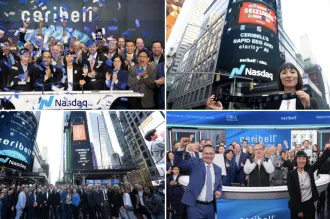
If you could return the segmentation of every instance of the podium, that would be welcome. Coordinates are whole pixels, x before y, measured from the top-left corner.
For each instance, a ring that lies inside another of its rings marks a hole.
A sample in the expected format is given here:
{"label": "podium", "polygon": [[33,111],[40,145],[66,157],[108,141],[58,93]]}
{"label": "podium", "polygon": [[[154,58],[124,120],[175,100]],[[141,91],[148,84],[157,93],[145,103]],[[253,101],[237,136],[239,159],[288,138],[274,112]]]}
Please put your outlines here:
{"label": "podium", "polygon": [[83,110],[87,109],[108,110],[116,99],[121,99],[121,101],[128,101],[128,98],[132,97],[136,97],[140,98],[145,95],[141,93],[131,91],[133,90],[116,91],[73,91],[72,92],[66,91],[58,91],[36,92],[22,92],[18,93],[12,92],[0,92],[0,99],[1,101],[0,108],[8,109],[25,110],[36,110],[59,109],[79,109]]}

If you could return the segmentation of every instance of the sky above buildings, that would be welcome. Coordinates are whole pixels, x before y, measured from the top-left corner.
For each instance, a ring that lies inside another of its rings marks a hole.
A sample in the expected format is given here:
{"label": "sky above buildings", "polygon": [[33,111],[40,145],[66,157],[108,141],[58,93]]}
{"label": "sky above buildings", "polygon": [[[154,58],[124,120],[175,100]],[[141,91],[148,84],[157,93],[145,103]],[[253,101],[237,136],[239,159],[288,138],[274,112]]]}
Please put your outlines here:
{"label": "sky above buildings", "polygon": [[330,64],[329,60],[330,42],[329,38],[330,30],[329,22],[330,20],[330,0],[282,0],[282,5],[283,23],[284,29],[295,45],[299,51],[301,50],[300,45],[300,37],[305,34],[307,34],[311,44],[313,54],[315,57],[317,64],[319,64],[323,70],[323,75],[327,77],[328,85],[330,82]]}

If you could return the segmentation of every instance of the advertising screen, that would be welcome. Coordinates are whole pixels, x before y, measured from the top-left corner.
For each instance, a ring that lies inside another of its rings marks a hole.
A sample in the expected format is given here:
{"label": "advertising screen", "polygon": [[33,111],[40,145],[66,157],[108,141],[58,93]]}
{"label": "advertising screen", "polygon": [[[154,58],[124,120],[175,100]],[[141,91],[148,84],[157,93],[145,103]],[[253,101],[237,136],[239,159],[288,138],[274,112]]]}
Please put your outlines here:
{"label": "advertising screen", "polygon": [[72,168],[73,170],[88,169],[93,169],[92,155],[91,148],[91,144],[89,139],[86,112],[71,112],[72,137],[71,145],[72,149],[71,148],[72,152],[71,154],[72,158]]}
{"label": "advertising screen", "polygon": [[251,78],[258,82],[266,82],[277,81],[279,66],[280,68],[279,56],[279,44],[277,24],[276,9],[267,4],[261,2],[257,4],[249,1],[242,1],[234,3],[230,2],[226,17],[226,23],[223,30],[219,54],[217,64],[217,69],[225,71],[230,75],[228,79],[232,79],[236,76],[247,78]]}
{"label": "advertising screen", "polygon": [[120,36],[124,36],[133,40],[138,37],[142,37],[146,46],[149,46],[155,39],[164,42],[165,29],[164,20],[164,7],[163,1],[145,0],[134,1],[130,0],[107,1],[83,0],[76,0],[72,1],[64,0],[10,0],[1,2],[0,13],[0,30],[4,31],[4,38],[12,37],[14,40],[18,39],[19,29],[23,27],[23,21],[31,20],[31,24],[28,27],[28,31],[26,35],[26,40],[36,41],[36,35],[38,31],[40,18],[44,19],[43,32],[44,36],[53,36],[59,41],[63,34],[63,28],[61,24],[62,19],[67,19],[66,33],[68,37],[75,37],[81,41],[85,42],[93,38],[92,33],[99,29],[105,28],[103,34],[105,38],[112,36],[116,38]]}
{"label": "advertising screen", "polygon": [[[144,139],[150,153],[157,168],[160,175],[160,176],[164,176],[165,174],[165,138],[164,134],[166,128],[165,119],[161,113],[159,112],[153,112],[139,127],[140,132]],[[154,139],[148,139],[150,140],[145,139],[146,134],[153,129],[157,130],[154,134]]]}
{"label": "advertising screen", "polygon": [[86,139],[86,135],[85,128],[83,124],[79,125],[74,125],[72,126],[73,130],[73,141],[87,140]]}
{"label": "advertising screen", "polygon": [[18,112],[0,112],[0,165],[2,165],[13,168],[25,171],[30,169],[32,162],[32,154],[35,142],[38,126],[37,120],[32,112],[24,111]]}
{"label": "advertising screen", "polygon": [[286,142],[289,148],[290,147],[291,139],[291,130],[267,129],[229,129],[227,130],[226,131],[226,140],[227,144],[229,144],[234,141],[241,143],[243,140],[247,140],[250,144],[254,146],[255,142],[261,143],[259,142],[263,142],[265,143],[265,147],[272,146],[276,146],[277,143],[282,143],[283,149],[283,150],[290,149],[283,143]]}
{"label": "advertising screen", "polygon": [[181,10],[185,1],[186,0],[167,0],[166,3],[166,41],[169,39],[171,32],[177,20]]}
{"label": "advertising screen", "polygon": [[244,2],[241,8],[240,9],[238,23],[241,24],[252,23],[250,24],[260,25],[268,28],[273,31],[277,34],[278,30],[277,29],[277,24],[276,15],[274,11],[266,6],[262,4],[260,4],[249,2]]}

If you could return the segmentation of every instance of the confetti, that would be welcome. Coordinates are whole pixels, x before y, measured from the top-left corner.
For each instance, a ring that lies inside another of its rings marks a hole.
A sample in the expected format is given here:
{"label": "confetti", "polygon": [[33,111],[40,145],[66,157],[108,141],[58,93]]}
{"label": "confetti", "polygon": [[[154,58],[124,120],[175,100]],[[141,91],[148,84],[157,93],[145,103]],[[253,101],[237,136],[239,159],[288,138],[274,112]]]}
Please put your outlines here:
{"label": "confetti", "polygon": [[3,88],[4,91],[9,91],[9,89],[7,88]]}
{"label": "confetti", "polygon": [[61,83],[65,83],[67,76],[65,75],[64,74],[61,80]]}
{"label": "confetti", "polygon": [[97,105],[100,103],[101,99],[102,98],[100,98],[97,103]]}
{"label": "confetti", "polygon": [[64,12],[68,11],[68,7],[65,5],[63,6],[61,7],[63,8],[61,8],[63,12]]}
{"label": "confetti", "polygon": [[23,73],[24,74],[19,74],[18,77],[20,79],[25,79],[26,75]]}
{"label": "confetti", "polygon": [[9,15],[9,14],[5,12],[4,13],[6,16],[7,18]]}
{"label": "confetti", "polygon": [[140,74],[144,72],[144,69],[143,68],[139,68],[138,70],[137,68],[136,74]]}
{"label": "confetti", "polygon": [[121,89],[124,89],[122,90],[126,89],[127,85],[128,84],[124,83],[121,85]]}
{"label": "confetti", "polygon": [[138,19],[136,19],[135,22],[137,28],[141,27],[140,26],[140,23]]}
{"label": "confetti", "polygon": [[85,31],[90,32],[90,28],[86,26],[84,28]]}
{"label": "confetti", "polygon": [[14,16],[16,13],[15,12],[11,12],[8,14]]}
{"label": "confetti", "polygon": [[47,6],[44,6],[40,8],[44,11],[45,10],[47,10]]}
{"label": "confetti", "polygon": [[121,9],[121,5],[119,1],[118,4],[118,9],[116,10],[120,10]]}
{"label": "confetti", "polygon": [[107,83],[107,87],[110,88],[111,84],[111,80],[108,80]]}
{"label": "confetti", "polygon": [[39,105],[42,99],[42,97],[39,97],[38,102]]}
{"label": "confetti", "polygon": [[113,18],[114,23],[115,22],[118,22],[118,19],[117,18]]}
{"label": "confetti", "polygon": [[42,84],[37,81],[36,80],[36,84],[38,87],[42,87],[43,89],[44,85],[45,84]]}
{"label": "confetti", "polygon": [[128,98],[120,98],[121,101],[126,101],[124,102],[128,101]]}
{"label": "confetti", "polygon": [[0,5],[7,6],[8,6],[8,2],[4,2],[0,1]]}
{"label": "confetti", "polygon": [[111,60],[107,60],[105,61],[106,65],[109,65],[107,66],[111,67],[113,66],[113,62]]}
{"label": "confetti", "polygon": [[122,35],[130,37],[134,35],[132,34],[128,31],[126,31],[122,33]]}
{"label": "confetti", "polygon": [[118,26],[108,26],[108,30],[110,31],[114,31],[118,30]]}

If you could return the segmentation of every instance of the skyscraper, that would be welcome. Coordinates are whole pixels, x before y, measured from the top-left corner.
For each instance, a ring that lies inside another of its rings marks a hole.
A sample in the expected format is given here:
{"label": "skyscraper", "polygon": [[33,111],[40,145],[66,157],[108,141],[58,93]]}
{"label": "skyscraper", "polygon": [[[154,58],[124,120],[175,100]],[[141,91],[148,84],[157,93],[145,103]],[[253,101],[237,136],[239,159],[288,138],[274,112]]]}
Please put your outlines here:
{"label": "skyscraper", "polygon": [[111,161],[111,155],[114,153],[111,142],[108,129],[105,121],[104,114],[100,113],[95,113],[91,112],[90,114],[89,112],[89,119],[88,123],[90,127],[89,127],[91,134],[91,141],[93,142],[93,146],[96,159],[97,163],[97,167],[93,167],[95,168],[100,169],[111,169],[112,166]]}
{"label": "skyscraper", "polygon": [[123,154],[121,157],[121,162],[123,167],[128,166],[136,166],[134,165],[134,161],[132,158],[130,149],[127,139],[126,139],[124,131],[118,116],[117,113],[118,112],[109,112],[110,117],[113,125],[114,127],[115,133],[119,143],[119,145],[121,149]]}
{"label": "skyscraper", "polygon": [[144,138],[140,133],[138,128],[141,124],[148,116],[153,113],[149,111],[135,112],[131,111],[129,112],[120,112],[119,115],[120,122],[127,142],[128,142],[129,150],[134,160],[136,166],[140,170],[135,171],[128,175],[129,181],[134,181],[134,178],[141,180],[146,184],[149,184],[152,179],[159,177],[158,171],[145,143]]}

